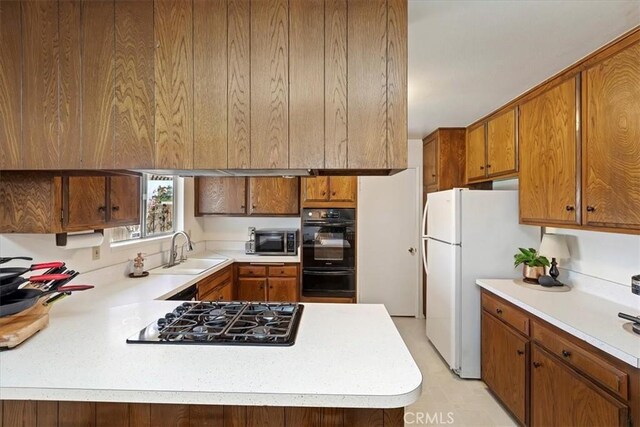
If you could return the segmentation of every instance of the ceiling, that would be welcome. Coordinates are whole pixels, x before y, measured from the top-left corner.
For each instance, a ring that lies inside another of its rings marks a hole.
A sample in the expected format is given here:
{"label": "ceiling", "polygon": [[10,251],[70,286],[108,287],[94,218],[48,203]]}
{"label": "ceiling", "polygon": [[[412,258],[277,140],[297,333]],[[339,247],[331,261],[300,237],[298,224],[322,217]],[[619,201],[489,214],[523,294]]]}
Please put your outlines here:
{"label": "ceiling", "polygon": [[451,1],[409,0],[408,91],[408,125],[410,138],[421,138],[439,127],[465,127],[496,109],[640,23],[640,0],[615,1],[587,0],[579,1],[557,0],[538,1],[526,0],[471,1],[455,0]]}

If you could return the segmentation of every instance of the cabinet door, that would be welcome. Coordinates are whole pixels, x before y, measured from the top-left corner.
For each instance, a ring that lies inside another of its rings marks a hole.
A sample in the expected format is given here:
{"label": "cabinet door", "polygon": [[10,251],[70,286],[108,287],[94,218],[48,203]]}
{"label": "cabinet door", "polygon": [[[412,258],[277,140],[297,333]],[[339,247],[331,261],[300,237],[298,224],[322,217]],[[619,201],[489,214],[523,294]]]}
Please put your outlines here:
{"label": "cabinet door", "polygon": [[627,425],[628,419],[628,407],[617,400],[549,354],[534,344],[532,348],[531,387],[531,415],[530,426],[619,426]]}
{"label": "cabinet door", "polygon": [[579,224],[577,197],[577,164],[576,105],[576,79],[570,79],[565,82],[549,90],[520,106],[519,129],[519,158],[520,170],[519,177],[520,221],[548,224]]}
{"label": "cabinet door", "polygon": [[140,183],[141,179],[139,176],[114,176],[109,178],[110,188],[109,192],[110,196],[110,205],[108,208],[110,212],[110,217],[109,222],[114,225],[133,224],[140,224],[140,211],[141,189]]}
{"label": "cabinet door", "polygon": [[238,278],[237,283],[237,289],[238,299],[244,301],[266,301],[267,293],[267,278]]}
{"label": "cabinet door", "polygon": [[355,201],[357,196],[357,177],[353,176],[332,176],[329,180],[329,199],[332,201]]}
{"label": "cabinet door", "polygon": [[303,184],[303,201],[327,201],[329,198],[329,177],[323,176],[307,178],[302,178],[301,186]]}
{"label": "cabinet door", "polygon": [[499,320],[483,311],[482,316],[482,346],[482,368],[482,378],[489,387],[500,399],[523,425],[526,421],[526,391],[527,385],[526,378],[528,341]]}
{"label": "cabinet door", "polygon": [[636,43],[618,54],[587,70],[584,74],[583,166],[584,180],[583,209],[584,223],[588,225],[640,229],[640,43]]}
{"label": "cabinet door", "polygon": [[466,171],[467,181],[472,181],[481,179],[486,177],[486,168],[485,170],[486,161],[485,126],[483,125],[469,131],[467,135],[467,143],[466,150],[467,154]]}
{"label": "cabinet door", "polygon": [[80,230],[84,230],[92,228],[103,228],[106,223],[106,177],[78,177],[72,176],[65,179],[63,192],[64,220],[64,229],[68,231]]}
{"label": "cabinet door", "polygon": [[249,197],[250,215],[299,215],[298,178],[293,178],[267,177],[249,178]]}
{"label": "cabinet door", "polygon": [[297,302],[297,288],[298,278],[268,278],[268,301],[279,302]]}
{"label": "cabinet door", "polygon": [[437,137],[427,141],[423,145],[423,159],[424,169],[423,184],[425,188],[425,192],[429,191],[429,189],[437,189],[438,182],[437,175]]}
{"label": "cabinet door", "polygon": [[246,215],[246,179],[242,177],[196,177],[195,181],[196,195],[196,216],[216,214],[227,215]]}
{"label": "cabinet door", "polygon": [[516,152],[516,110],[513,109],[487,122],[487,173],[489,177],[503,175],[517,171],[516,164],[517,159]]}
{"label": "cabinet door", "polygon": [[17,1],[2,1],[0,5],[0,118],[0,153],[0,170],[19,169],[22,165],[22,140],[21,93],[23,89],[21,67],[22,44],[21,33],[21,3]]}
{"label": "cabinet door", "polygon": [[220,299],[224,301],[232,301],[233,299],[233,288],[232,283],[229,283],[219,288]]}

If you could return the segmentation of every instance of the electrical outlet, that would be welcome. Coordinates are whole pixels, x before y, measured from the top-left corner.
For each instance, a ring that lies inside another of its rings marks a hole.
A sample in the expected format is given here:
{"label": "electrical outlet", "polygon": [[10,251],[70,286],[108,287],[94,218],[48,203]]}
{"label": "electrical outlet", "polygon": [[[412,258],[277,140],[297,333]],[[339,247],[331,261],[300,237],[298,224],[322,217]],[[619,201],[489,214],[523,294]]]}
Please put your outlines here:
{"label": "electrical outlet", "polygon": [[100,258],[100,254],[101,248],[100,246],[96,246],[92,248],[92,260],[99,260]]}

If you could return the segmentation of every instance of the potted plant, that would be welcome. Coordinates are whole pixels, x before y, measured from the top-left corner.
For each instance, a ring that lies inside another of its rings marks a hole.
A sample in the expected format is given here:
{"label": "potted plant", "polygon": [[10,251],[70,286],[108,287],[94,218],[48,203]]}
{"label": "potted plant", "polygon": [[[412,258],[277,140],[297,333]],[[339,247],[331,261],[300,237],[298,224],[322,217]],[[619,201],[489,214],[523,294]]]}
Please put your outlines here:
{"label": "potted plant", "polygon": [[523,248],[519,248],[519,253],[514,255],[515,262],[513,266],[517,267],[522,264],[524,265],[523,270],[523,275],[525,279],[533,280],[537,281],[540,276],[544,275],[545,271],[545,267],[549,267],[551,262],[544,256],[539,255],[535,249],[531,248],[527,249]]}

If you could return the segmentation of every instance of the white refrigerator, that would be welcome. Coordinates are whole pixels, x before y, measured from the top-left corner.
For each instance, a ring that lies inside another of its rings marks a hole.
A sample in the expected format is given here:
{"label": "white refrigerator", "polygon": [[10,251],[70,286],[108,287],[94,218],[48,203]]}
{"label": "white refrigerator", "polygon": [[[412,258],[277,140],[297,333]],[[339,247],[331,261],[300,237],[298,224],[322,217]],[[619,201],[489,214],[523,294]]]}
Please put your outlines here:
{"label": "white refrigerator", "polygon": [[456,189],[428,194],[423,217],[422,233],[424,266],[427,274],[426,317],[426,335],[452,370],[462,378],[481,378],[481,313],[480,290],[475,281],[480,278],[521,278],[521,270],[513,267],[513,256],[519,247],[538,247],[541,235],[540,227],[519,225],[518,192],[509,190],[474,190]]}

